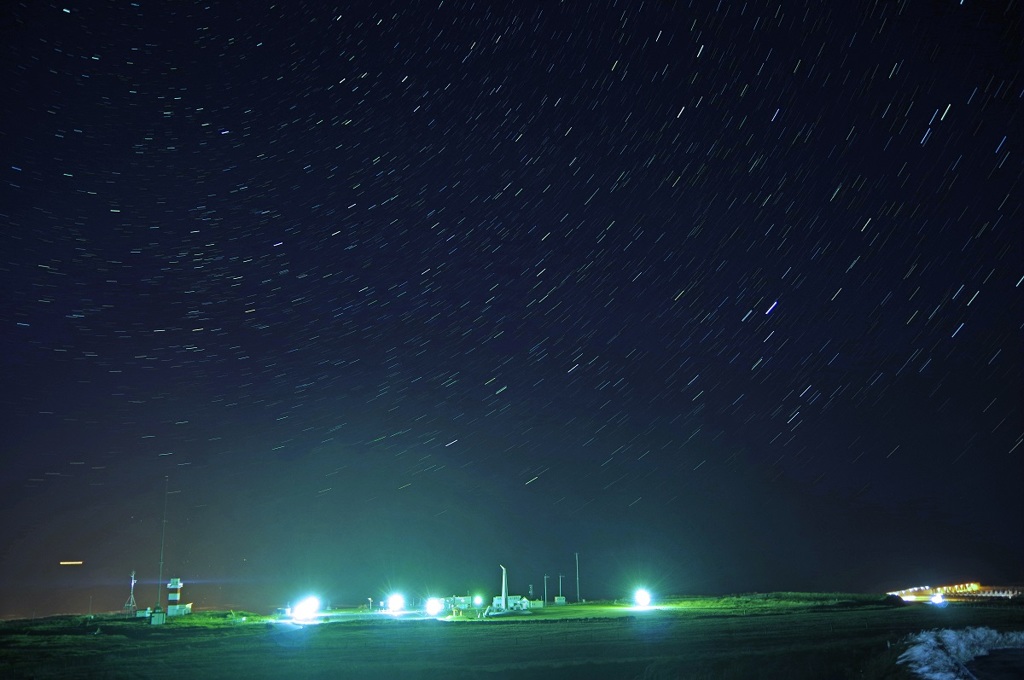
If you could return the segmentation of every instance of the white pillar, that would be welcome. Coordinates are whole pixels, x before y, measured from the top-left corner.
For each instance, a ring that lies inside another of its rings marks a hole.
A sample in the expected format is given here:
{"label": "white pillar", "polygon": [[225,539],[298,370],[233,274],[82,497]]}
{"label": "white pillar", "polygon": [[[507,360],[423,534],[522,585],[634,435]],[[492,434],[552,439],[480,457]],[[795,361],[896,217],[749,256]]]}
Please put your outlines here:
{"label": "white pillar", "polygon": [[508,597],[507,574],[507,569],[503,565],[499,565],[502,570],[502,590],[501,594],[502,608],[503,611],[507,611],[508,607]]}

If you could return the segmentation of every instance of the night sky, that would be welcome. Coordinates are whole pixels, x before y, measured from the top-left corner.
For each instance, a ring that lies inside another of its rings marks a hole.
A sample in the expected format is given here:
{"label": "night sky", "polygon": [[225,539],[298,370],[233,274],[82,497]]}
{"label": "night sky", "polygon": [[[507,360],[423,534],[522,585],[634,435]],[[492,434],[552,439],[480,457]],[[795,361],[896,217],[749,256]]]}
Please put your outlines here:
{"label": "night sky", "polygon": [[969,580],[1000,585],[1024,581],[1022,96],[1020,3],[943,0],[892,2],[374,0],[355,2],[162,2],[9,3],[0,19],[3,94],[0,282],[2,471],[0,475],[0,617],[121,609],[134,568],[140,607],[155,603],[162,515],[166,504],[164,581],[179,576],[196,607],[268,610],[313,591],[337,604],[357,604],[399,588],[410,597],[498,591],[504,563],[513,593],[542,592],[544,574],[573,601],[578,551],[582,598],[620,598],[640,582],[659,594],[885,589]]}

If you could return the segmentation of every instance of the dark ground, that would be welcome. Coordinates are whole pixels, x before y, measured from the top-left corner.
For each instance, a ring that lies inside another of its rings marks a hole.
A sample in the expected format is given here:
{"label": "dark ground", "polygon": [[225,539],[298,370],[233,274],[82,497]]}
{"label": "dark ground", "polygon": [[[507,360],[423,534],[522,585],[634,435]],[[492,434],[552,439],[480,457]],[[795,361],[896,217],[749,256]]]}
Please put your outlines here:
{"label": "dark ground", "polygon": [[[910,671],[896,663],[908,635],[925,629],[988,626],[1002,631],[1024,629],[1024,607],[954,604],[942,610],[925,605],[892,606],[869,600],[813,600],[795,602],[757,598],[695,599],[644,612],[624,607],[589,605],[544,610],[524,616],[478,621],[399,620],[383,614],[350,614],[337,622],[305,627],[241,615],[195,614],[155,628],[144,621],[74,616],[0,624],[0,678],[179,678],[184,676],[230,678],[627,678],[815,678],[912,678]],[[988,663],[1001,663],[995,654]]]}
{"label": "dark ground", "polygon": [[965,666],[973,674],[976,680],[1018,680],[1024,677],[1024,649],[999,649],[990,651],[987,656],[977,658]]}

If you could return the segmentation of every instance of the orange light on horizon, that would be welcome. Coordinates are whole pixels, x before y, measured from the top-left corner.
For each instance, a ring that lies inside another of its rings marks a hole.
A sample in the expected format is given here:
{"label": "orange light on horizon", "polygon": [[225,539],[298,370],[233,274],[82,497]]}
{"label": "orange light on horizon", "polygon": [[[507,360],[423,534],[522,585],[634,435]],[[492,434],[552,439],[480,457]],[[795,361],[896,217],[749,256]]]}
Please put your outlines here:
{"label": "orange light on horizon", "polygon": [[70,566],[83,565],[85,561],[79,560],[75,561],[60,561],[58,565],[65,566]]}

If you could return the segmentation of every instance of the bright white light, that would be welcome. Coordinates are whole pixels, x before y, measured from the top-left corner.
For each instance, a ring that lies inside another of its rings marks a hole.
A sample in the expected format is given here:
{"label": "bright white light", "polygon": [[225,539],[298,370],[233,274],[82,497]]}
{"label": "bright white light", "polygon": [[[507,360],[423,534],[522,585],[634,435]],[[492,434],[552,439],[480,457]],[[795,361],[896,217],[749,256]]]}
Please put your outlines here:
{"label": "bright white light", "polygon": [[320,602],[318,598],[314,596],[310,596],[300,601],[292,610],[292,618],[297,621],[309,621],[315,619],[320,609]]}
{"label": "bright white light", "polygon": [[479,595],[476,595],[473,599],[474,606],[478,607],[482,606],[483,602],[483,597]]}
{"label": "bright white light", "polygon": [[934,604],[944,604],[944,599],[942,593],[935,593],[931,598],[931,602]]}
{"label": "bright white light", "polygon": [[646,589],[637,589],[634,594],[634,600],[636,605],[640,607],[646,607],[650,605],[651,601],[651,595]]}
{"label": "bright white light", "polygon": [[438,598],[429,598],[426,603],[425,609],[427,614],[430,616],[437,616],[445,608],[442,600]]}
{"label": "bright white light", "polygon": [[405,601],[403,595],[396,593],[389,596],[387,602],[389,611],[393,613],[404,611],[405,606]]}

